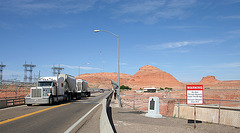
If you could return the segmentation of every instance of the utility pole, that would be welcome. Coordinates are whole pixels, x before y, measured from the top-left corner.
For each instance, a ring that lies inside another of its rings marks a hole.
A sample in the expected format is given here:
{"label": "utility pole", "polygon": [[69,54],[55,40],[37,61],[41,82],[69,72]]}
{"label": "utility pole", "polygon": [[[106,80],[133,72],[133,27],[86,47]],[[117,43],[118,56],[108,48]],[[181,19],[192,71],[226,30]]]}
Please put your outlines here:
{"label": "utility pole", "polygon": [[60,74],[62,72],[60,71],[64,69],[62,66],[61,68],[59,63],[58,67],[57,66],[56,68],[54,64],[52,68],[53,72],[53,76],[55,76],[55,74]]}
{"label": "utility pole", "polygon": [[2,77],[3,73],[1,72],[3,72],[3,68],[7,66],[2,64],[4,63],[1,62],[0,69],[0,80],[2,83],[3,75]]}
{"label": "utility pole", "polygon": [[[24,69],[24,82],[27,82],[27,78],[30,83],[32,82],[32,75],[33,67],[36,67],[36,65],[32,65],[32,61],[31,64],[27,64],[25,60],[25,64],[23,65]],[[29,70],[30,74],[28,77],[27,73]]]}

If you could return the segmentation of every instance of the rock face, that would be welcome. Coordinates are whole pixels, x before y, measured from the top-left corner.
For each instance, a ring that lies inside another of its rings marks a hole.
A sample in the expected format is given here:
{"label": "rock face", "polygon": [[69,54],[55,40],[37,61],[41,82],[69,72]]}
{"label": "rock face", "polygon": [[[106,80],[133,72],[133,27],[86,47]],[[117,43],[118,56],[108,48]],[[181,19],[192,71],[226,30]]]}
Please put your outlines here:
{"label": "rock face", "polygon": [[215,76],[206,76],[208,77],[203,77],[199,83],[201,84],[208,85],[212,85],[219,84],[221,81],[215,78]]}
{"label": "rock face", "polygon": [[[88,74],[90,73],[78,75],[76,78],[78,79],[80,78],[86,80],[91,88],[99,88],[108,89],[112,88],[111,82],[110,79],[111,79],[116,82],[118,82],[118,73],[108,73],[105,72],[101,73],[94,73]],[[132,76],[132,75],[120,73],[120,84],[122,85],[124,84],[125,86],[127,82]]]}
{"label": "rock face", "polygon": [[159,89],[160,87],[164,88],[167,87],[176,88],[174,89],[183,87],[183,84],[177,80],[170,74],[163,71],[155,67],[150,65],[146,65],[146,66],[140,68],[138,72],[134,75],[131,78],[128,82],[128,85],[134,89],[136,89],[154,87]]}
{"label": "rock face", "polygon": [[[184,84],[179,81],[170,74],[150,65],[146,65],[146,66],[140,68],[138,72],[132,76],[132,75],[120,73],[120,84],[123,85],[128,86],[134,89],[138,90],[141,88],[150,88],[154,87],[158,89],[161,87],[162,88],[169,87],[174,89],[172,90],[181,89],[186,89],[186,84]],[[112,73],[102,72],[104,73],[100,73],[82,74],[77,76],[76,79],[80,78],[86,80],[91,88],[99,88],[110,89],[112,88],[111,81],[108,79],[111,79],[116,82],[118,81],[118,74],[116,73]],[[203,77],[200,82],[188,83],[189,84],[199,84],[204,86],[204,88],[217,89],[239,89],[240,87],[240,80],[225,81],[221,81],[215,78],[215,76],[206,76],[208,77]]]}

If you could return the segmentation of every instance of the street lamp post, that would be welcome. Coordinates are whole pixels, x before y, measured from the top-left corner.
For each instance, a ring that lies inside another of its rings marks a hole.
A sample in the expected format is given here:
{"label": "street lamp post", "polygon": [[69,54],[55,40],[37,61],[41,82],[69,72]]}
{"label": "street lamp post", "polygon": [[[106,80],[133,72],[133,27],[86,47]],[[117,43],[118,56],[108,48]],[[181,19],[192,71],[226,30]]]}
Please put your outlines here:
{"label": "street lamp post", "polygon": [[118,45],[118,84],[117,95],[119,106],[120,107],[122,107],[121,103],[120,90],[120,65],[119,64],[120,64],[119,49],[119,35],[117,35],[111,32],[103,30],[94,30],[94,32],[97,32],[95,33],[102,31],[102,32],[106,32],[111,34],[115,36],[116,38],[117,36]]}

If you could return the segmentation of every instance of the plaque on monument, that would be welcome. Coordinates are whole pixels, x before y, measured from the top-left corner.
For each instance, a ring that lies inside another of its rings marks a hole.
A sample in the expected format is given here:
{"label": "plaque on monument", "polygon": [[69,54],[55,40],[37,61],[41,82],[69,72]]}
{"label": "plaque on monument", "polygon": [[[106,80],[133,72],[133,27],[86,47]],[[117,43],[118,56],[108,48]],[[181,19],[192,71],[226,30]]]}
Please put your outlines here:
{"label": "plaque on monument", "polygon": [[154,110],[155,102],[152,97],[152,100],[150,102],[150,110]]}

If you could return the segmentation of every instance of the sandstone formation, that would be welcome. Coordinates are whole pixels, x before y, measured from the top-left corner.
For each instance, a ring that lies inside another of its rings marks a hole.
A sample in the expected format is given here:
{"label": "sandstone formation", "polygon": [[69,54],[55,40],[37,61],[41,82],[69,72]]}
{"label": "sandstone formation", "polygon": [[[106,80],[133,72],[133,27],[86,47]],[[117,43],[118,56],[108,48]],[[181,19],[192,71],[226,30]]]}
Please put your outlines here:
{"label": "sandstone formation", "polygon": [[163,88],[167,87],[170,87],[175,89],[183,87],[183,84],[177,80],[170,74],[163,71],[155,67],[150,65],[146,65],[146,66],[140,68],[138,72],[132,76],[130,80],[129,80],[127,84],[134,89],[147,88],[153,88],[151,87],[158,88],[158,90],[161,86]]}
{"label": "sandstone formation", "polygon": [[[170,87],[176,89],[184,87],[184,84],[175,79],[172,75],[161,70],[153,66],[147,65],[145,66],[140,68],[138,72],[132,76],[132,75],[120,73],[120,84],[122,85],[126,85],[134,89],[138,89],[148,87],[154,87],[159,89],[160,87],[164,88],[166,87]],[[117,73],[95,73],[87,74],[89,73],[85,74],[82,74],[77,76],[76,78],[80,78],[85,80],[88,81],[90,87],[95,88],[109,88],[107,89],[113,88],[109,79],[111,79],[116,82],[117,82],[118,76],[117,78]]]}
{"label": "sandstone formation", "polygon": [[[128,86],[136,90],[138,90],[141,88],[150,88],[154,87],[158,89],[161,87],[162,88],[169,87],[174,89],[172,90],[185,90],[186,86],[186,84],[182,83],[175,78],[170,74],[150,65],[146,65],[146,66],[140,68],[138,72],[137,73],[133,75],[125,74],[121,73],[120,76],[120,84],[123,85]],[[89,73],[79,75],[75,78],[80,78],[88,81],[90,87],[93,88],[98,88],[111,89],[112,87],[110,79],[114,80],[116,82],[118,81],[118,77],[117,73],[113,73],[104,72],[100,73],[93,73],[89,74]],[[224,81],[219,80],[214,77],[216,76],[207,76],[202,78],[200,82],[188,83],[189,84],[199,84],[204,86],[204,88],[215,89],[240,89],[240,80]]]}
{"label": "sandstone formation", "polygon": [[220,83],[221,81],[216,79],[215,76],[206,76],[208,77],[203,77],[199,83],[201,84],[208,85],[214,85]]}
{"label": "sandstone formation", "polygon": [[240,89],[240,80],[224,81],[219,80],[214,77],[216,76],[206,76],[208,77],[203,77],[200,82],[194,83],[197,84],[201,84],[205,87],[203,88],[216,89]]}
{"label": "sandstone formation", "polygon": [[[89,74],[89,73],[79,75],[76,77],[77,79],[80,78],[86,80],[91,88],[96,88],[111,89],[112,87],[110,79],[116,82],[118,82],[118,73],[111,73],[104,72],[100,73],[93,73]],[[127,81],[132,77],[132,75],[120,73],[120,84],[122,85],[126,85]]]}

